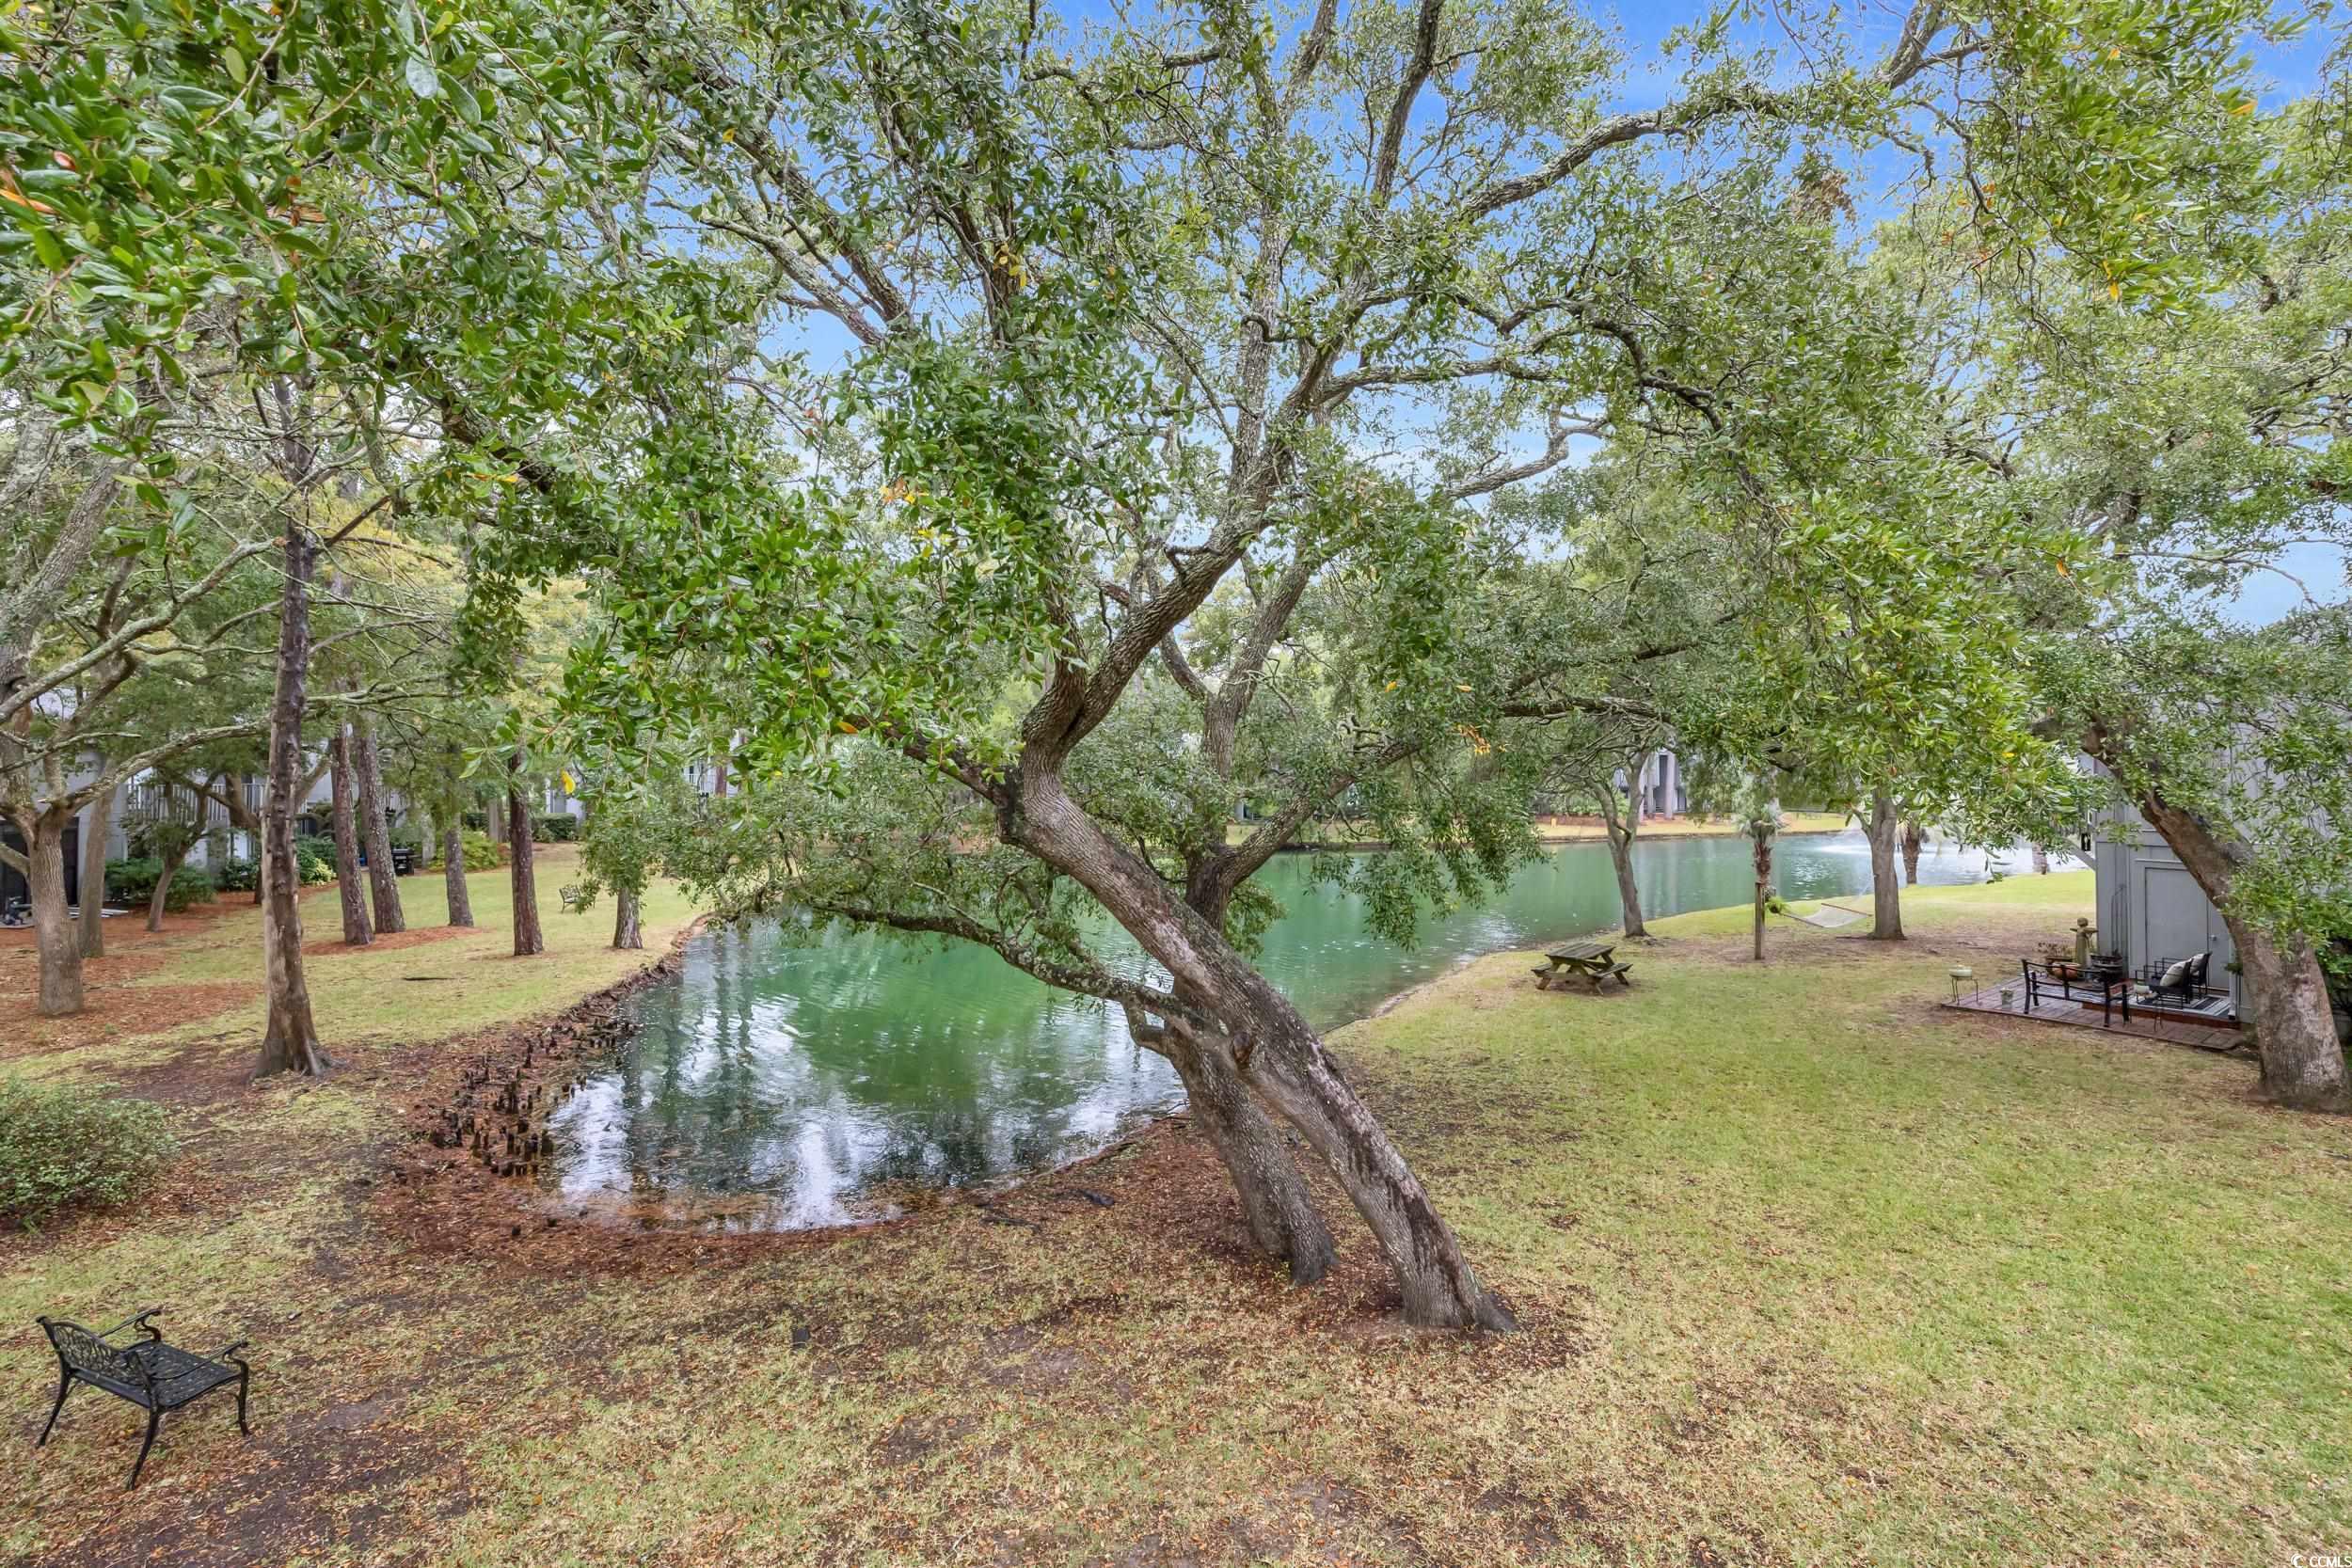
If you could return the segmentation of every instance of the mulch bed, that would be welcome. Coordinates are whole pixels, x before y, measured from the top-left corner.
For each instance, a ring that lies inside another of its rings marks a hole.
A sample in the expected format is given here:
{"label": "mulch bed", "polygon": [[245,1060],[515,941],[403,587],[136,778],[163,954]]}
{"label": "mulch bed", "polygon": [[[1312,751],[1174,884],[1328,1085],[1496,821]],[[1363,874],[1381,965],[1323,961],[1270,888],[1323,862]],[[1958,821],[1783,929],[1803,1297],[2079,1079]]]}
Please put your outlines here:
{"label": "mulch bed", "polygon": [[326,958],[347,954],[403,950],[463,935],[478,934],[484,927],[437,926],[413,928],[394,933],[377,932],[369,943],[355,945],[345,943],[340,937],[323,938],[304,944],[303,951],[307,957]]}

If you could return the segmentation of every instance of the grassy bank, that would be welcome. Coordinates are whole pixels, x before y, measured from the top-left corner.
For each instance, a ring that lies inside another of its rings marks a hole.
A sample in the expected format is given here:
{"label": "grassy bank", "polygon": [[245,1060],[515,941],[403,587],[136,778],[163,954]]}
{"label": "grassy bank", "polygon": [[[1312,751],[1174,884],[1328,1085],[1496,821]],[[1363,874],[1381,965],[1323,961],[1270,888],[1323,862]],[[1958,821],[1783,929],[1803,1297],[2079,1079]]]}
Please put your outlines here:
{"label": "grassy bank", "polygon": [[[367,1563],[1190,1563],[2268,1562],[2352,1542],[2352,1125],[2263,1109],[2246,1062],[1934,1006],[1951,961],[1991,965],[2060,932],[2090,901],[2083,874],[1911,893],[1902,948],[1775,921],[1772,964],[1743,962],[1744,910],[1662,919],[1627,993],[1536,993],[1523,954],[1479,961],[1334,1038],[1526,1330],[1479,1341],[1398,1330],[1378,1262],[1352,1225],[1337,1277],[1302,1293],[1248,1256],[1216,1162],[1180,1124],[982,1211],[956,1204],[891,1228],[827,1241],[630,1235],[524,1213],[500,1194],[433,1195],[398,1179],[401,1121],[445,1017],[412,1004],[336,1088],[252,1090],[199,1064],[250,1047],[217,1015],[183,1042],[113,1041],[82,1064],[36,1052],[40,1069],[161,1088],[199,1136],[154,1215],[87,1216],[0,1253],[0,1320],[56,1310],[106,1321],[159,1296],[190,1338],[256,1340],[256,1436],[201,1406],[170,1428],[139,1494],[114,1498],[135,1445],[135,1413],[85,1391],[36,1457],[46,1348],[28,1332],[0,1347],[24,1451],[0,1480],[0,1560]],[[549,969],[583,991],[610,972],[587,937]],[[553,994],[487,987],[462,1015],[479,1021]],[[354,990],[345,1017],[383,1014],[388,979]]]}

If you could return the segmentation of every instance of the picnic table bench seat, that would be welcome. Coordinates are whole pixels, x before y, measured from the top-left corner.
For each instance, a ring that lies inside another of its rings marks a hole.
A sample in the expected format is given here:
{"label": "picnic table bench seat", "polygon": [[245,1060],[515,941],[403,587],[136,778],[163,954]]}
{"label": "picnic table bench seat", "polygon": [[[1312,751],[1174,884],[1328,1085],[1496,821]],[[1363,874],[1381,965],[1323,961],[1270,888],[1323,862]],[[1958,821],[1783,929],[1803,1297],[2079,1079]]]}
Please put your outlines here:
{"label": "picnic table bench seat", "polygon": [[[207,1356],[167,1344],[151,1321],[163,1308],[151,1307],[104,1330],[92,1330],[70,1321],[37,1318],[59,1360],[59,1384],[55,1404],[36,1447],[46,1447],[71,1389],[78,1382],[104,1390],[148,1412],[147,1433],[125,1489],[135,1489],[166,1415],[216,1389],[235,1385],[239,1431],[248,1435],[247,1410],[250,1367],[236,1354],[246,1343],[241,1340]],[[114,1337],[127,1329],[143,1332],[148,1338],[124,1344],[112,1343]]]}

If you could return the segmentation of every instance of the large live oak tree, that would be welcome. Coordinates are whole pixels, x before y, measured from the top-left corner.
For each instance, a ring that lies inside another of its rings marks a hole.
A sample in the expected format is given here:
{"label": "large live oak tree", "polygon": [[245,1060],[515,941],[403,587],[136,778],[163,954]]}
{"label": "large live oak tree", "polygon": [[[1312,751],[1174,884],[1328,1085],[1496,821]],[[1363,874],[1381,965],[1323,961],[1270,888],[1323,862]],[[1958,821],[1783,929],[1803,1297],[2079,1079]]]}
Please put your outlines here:
{"label": "large live oak tree", "polygon": [[[1889,726],[1954,713],[2006,727],[2022,707],[1961,591],[2019,541],[1979,517],[1970,560],[1934,546],[1937,462],[1878,425],[1915,426],[1903,344],[1836,245],[1839,150],[1900,142],[1917,115],[1981,135],[1971,155],[2070,211],[2080,261],[2114,270],[2115,200],[2162,195],[2186,139],[2163,111],[2228,76],[2191,49],[2108,46],[2100,17],[2056,28],[2034,8],[1917,8],[1882,59],[1852,63],[1824,28],[1794,70],[1699,35],[1663,106],[1615,112],[1622,63],[1581,15],[1547,6],[1332,4],[1286,35],[1254,13],[1223,8],[1070,55],[1028,8],[899,6],[860,15],[650,4],[628,12],[625,56],[665,124],[660,161],[591,208],[595,279],[668,290],[674,320],[596,362],[599,398],[555,421],[514,419],[509,385],[435,367],[431,316],[386,330],[387,359],[415,366],[445,435],[513,480],[479,546],[486,567],[520,578],[583,570],[602,592],[610,626],[577,666],[569,712],[592,745],[669,732],[704,755],[734,736],[742,833],[709,877],[867,924],[978,942],[1051,983],[1108,999],[1182,1075],[1261,1246],[1312,1280],[1334,1248],[1279,1127],[1325,1163],[1381,1244],[1412,1322],[1507,1325],[1419,1180],[1297,1009],[1248,962],[1253,872],[1317,820],[1367,817],[1400,849],[1357,873],[1390,930],[1423,897],[1479,885],[1523,850],[1527,755],[1512,727],[1648,706],[1639,671],[1686,655],[1602,614],[1510,494],[1560,469],[1582,435],[1634,432],[1672,446],[1745,596],[1733,634],[1756,657],[1837,645]],[[1081,909],[1107,911],[1149,963],[1122,964],[1082,939]],[[1697,716],[1725,734],[1766,734],[1802,704]],[[2139,245],[2116,288],[2159,288],[2173,258]],[[812,333],[840,344],[837,372],[775,347]],[[1263,815],[1236,843],[1224,827],[1240,795]],[[2250,10],[2175,7],[2228,32]]]}

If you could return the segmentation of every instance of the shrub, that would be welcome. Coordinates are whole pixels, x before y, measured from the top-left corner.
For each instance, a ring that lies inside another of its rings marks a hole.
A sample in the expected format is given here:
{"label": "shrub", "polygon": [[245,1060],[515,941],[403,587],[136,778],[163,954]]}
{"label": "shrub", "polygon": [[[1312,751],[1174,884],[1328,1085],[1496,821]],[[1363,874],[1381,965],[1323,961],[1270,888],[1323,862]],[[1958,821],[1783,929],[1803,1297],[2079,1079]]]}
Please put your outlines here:
{"label": "shrub", "polygon": [[545,843],[566,843],[576,841],[579,835],[579,819],[568,814],[558,814],[536,818],[533,829],[535,841]]}
{"label": "shrub", "polygon": [[161,1107],[151,1102],[83,1090],[0,1080],[0,1217],[31,1229],[60,1209],[75,1202],[108,1204],[122,1201],[160,1171],[177,1150]]}
{"label": "shrub", "polygon": [[[223,863],[211,871],[212,885],[218,893],[250,893],[259,886],[260,868],[257,861],[231,860]],[[335,870],[331,854],[321,860],[298,843],[296,856],[299,883],[306,886],[322,884],[335,879]],[[190,875],[184,868],[181,877]]]}
{"label": "shrub", "polygon": [[486,833],[469,832],[462,835],[465,867],[468,871],[495,870],[502,863],[499,847],[488,839]]}
{"label": "shrub", "polygon": [[295,854],[300,884],[308,886],[333,881],[336,878],[336,852],[332,836],[321,834],[302,834],[295,837]]}
{"label": "shrub", "polygon": [[[143,909],[148,905],[162,872],[162,862],[151,857],[108,862],[105,870],[106,901],[119,906]],[[166,911],[176,912],[213,899],[216,884],[210,871],[202,867],[183,865],[174,876],[166,896]]]}

